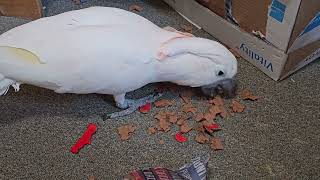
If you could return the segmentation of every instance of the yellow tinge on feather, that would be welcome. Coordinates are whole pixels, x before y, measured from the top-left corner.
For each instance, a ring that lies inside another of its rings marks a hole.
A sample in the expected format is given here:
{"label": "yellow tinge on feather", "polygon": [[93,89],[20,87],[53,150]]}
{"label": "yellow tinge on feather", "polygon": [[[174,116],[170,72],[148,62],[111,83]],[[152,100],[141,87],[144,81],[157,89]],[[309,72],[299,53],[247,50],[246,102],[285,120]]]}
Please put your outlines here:
{"label": "yellow tinge on feather", "polygon": [[14,59],[17,60],[28,62],[32,64],[41,64],[41,62],[38,56],[31,52],[25,49],[12,47],[6,46],[0,46],[0,47],[2,50],[2,52],[7,52],[9,57]]}

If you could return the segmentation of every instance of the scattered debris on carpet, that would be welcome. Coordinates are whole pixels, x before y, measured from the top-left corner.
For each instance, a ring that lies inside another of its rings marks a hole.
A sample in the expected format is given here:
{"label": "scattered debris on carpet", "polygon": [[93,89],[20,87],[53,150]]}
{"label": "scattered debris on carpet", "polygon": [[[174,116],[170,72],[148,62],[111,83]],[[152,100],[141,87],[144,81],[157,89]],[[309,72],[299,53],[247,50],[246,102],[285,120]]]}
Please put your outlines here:
{"label": "scattered debris on carpet", "polygon": [[209,142],[209,138],[203,133],[200,132],[196,137],[195,139],[196,141],[197,142],[201,144],[205,144],[205,143]]}
{"label": "scattered debris on carpet", "polygon": [[77,5],[79,5],[87,1],[88,0],[71,0]]}
{"label": "scattered debris on carpet", "polygon": [[95,177],[92,175],[90,175],[88,179],[89,180],[95,180]]}
{"label": "scattered debris on carpet", "polygon": [[132,125],[125,125],[118,128],[118,133],[122,141],[123,140],[127,140],[129,139],[131,134],[135,131],[136,128]]}
{"label": "scattered debris on carpet", "polygon": [[231,105],[233,112],[240,113],[244,111],[245,110],[245,106],[241,104],[237,101],[236,100],[232,100],[232,105]]}
{"label": "scattered debris on carpet", "polygon": [[188,138],[184,136],[181,132],[179,132],[175,134],[175,137],[176,141],[182,143],[188,141]]}
{"label": "scattered debris on carpet", "polygon": [[195,158],[192,159],[191,163],[187,164],[183,166],[177,170],[173,170],[162,167],[148,168],[139,170],[135,170],[129,173],[124,179],[125,180],[162,180],[166,179],[175,180],[182,180],[186,179],[199,180],[207,179],[207,172],[209,157],[209,155],[206,155]]}
{"label": "scattered debris on carpet", "polygon": [[221,141],[220,138],[216,137],[213,137],[211,141],[211,148],[215,151],[224,149],[223,148],[223,146]]}
{"label": "scattered debris on carpet", "polygon": [[152,104],[149,102],[143,106],[139,107],[139,111],[142,113],[147,113],[151,110]]}
{"label": "scattered debris on carpet", "polygon": [[190,25],[188,25],[182,24],[181,27],[185,32],[192,33],[193,29],[194,28]]}
{"label": "scattered debris on carpet", "polygon": [[143,7],[135,4],[133,6],[132,4],[129,8],[129,11],[140,12],[143,10]]}
{"label": "scattered debris on carpet", "polygon": [[[231,100],[227,100],[219,96],[209,99],[204,99],[200,98],[198,102],[202,103],[201,108],[196,106],[194,101],[192,100],[197,96],[193,89],[184,89],[181,87],[175,85],[167,86],[161,83],[156,86],[156,91],[162,91],[160,92],[170,91],[180,97],[182,103],[180,108],[176,103],[177,100],[165,99],[166,98],[154,102],[154,107],[150,102],[144,106],[140,107],[140,112],[144,114],[150,114],[155,111],[154,117],[156,124],[146,130],[149,135],[157,134],[157,132],[162,132],[166,133],[170,132],[175,140],[180,143],[184,143],[192,139],[199,144],[207,144],[213,151],[222,150],[223,148],[223,144],[221,139],[215,135],[215,132],[222,130],[220,126],[216,121],[223,120],[235,115],[235,113],[244,113],[246,108],[244,102],[247,100],[255,101],[259,98],[247,89],[240,92],[238,96]],[[128,140],[129,127],[123,133],[121,140]],[[189,133],[193,131],[196,133],[195,137],[191,138]],[[203,106],[208,108],[204,111]],[[161,139],[160,144],[164,144]],[[230,106],[226,103],[230,103]]]}
{"label": "scattered debris on carpet", "polygon": [[164,140],[160,140],[159,143],[161,145],[165,144]]}
{"label": "scattered debris on carpet", "polygon": [[241,93],[240,91],[240,95],[241,99],[246,100],[250,100],[254,101],[258,100],[258,97],[254,95],[253,95],[251,91],[247,89],[243,90]]}
{"label": "scattered debris on carpet", "polygon": [[149,135],[155,134],[157,131],[158,130],[154,127],[149,127],[148,130]]}
{"label": "scattered debris on carpet", "polygon": [[158,101],[157,101],[154,103],[156,107],[167,107],[173,105],[173,101],[167,100],[168,99],[163,99]]}
{"label": "scattered debris on carpet", "polygon": [[91,144],[91,140],[94,133],[95,134],[97,129],[97,125],[92,123],[90,123],[87,128],[83,135],[80,137],[76,143],[76,144],[73,145],[71,149],[71,152],[74,154],[78,153],[80,149],[81,149],[86,145]]}

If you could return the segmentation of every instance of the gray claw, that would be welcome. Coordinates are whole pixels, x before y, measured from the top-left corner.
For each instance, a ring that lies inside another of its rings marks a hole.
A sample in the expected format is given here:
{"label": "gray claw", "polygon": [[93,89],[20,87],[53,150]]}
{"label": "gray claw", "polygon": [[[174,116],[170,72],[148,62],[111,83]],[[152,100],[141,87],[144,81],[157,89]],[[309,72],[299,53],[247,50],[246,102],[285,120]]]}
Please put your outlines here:
{"label": "gray claw", "polygon": [[160,93],[155,93],[153,94],[148,96],[137,100],[127,100],[128,102],[129,108],[126,109],[118,112],[110,113],[112,114],[107,114],[103,116],[103,120],[111,119],[113,118],[126,116],[133,113],[134,112],[142,106],[149,102],[152,103],[156,101],[158,99],[164,94]]}
{"label": "gray claw", "polygon": [[106,114],[102,115],[103,122],[104,121],[110,119],[111,119],[112,115],[113,114]]}

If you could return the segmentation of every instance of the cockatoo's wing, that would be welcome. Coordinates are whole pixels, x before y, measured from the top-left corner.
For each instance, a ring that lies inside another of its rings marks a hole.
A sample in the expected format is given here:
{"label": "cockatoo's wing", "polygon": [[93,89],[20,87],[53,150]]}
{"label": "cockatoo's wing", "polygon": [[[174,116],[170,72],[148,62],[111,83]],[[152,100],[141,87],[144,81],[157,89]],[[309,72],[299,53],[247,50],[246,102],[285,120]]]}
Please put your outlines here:
{"label": "cockatoo's wing", "polygon": [[93,61],[95,58],[79,58],[86,56],[90,53],[96,53],[90,55],[99,56],[102,52],[106,52],[103,58],[109,60],[112,56],[121,54],[121,58],[117,58],[128,62],[125,63],[147,63],[154,58],[161,43],[177,36],[177,33],[170,32],[160,28],[144,18],[135,14],[121,9],[105,7],[92,7],[90,8],[63,13],[55,16],[43,18],[15,28],[5,33],[0,36],[0,46],[12,47],[26,52],[30,52],[38,57],[41,63],[50,63],[61,60],[65,63],[72,61],[77,61],[75,63],[83,63],[80,61]]}
{"label": "cockatoo's wing", "polygon": [[[125,72],[120,74],[126,77],[132,77],[133,71],[126,70],[129,67],[138,69],[145,68],[144,64],[148,64],[156,59],[156,56],[162,43],[179,35],[178,33],[167,31],[155,25],[146,19],[133,13],[119,9],[103,7],[95,7],[63,13],[55,16],[43,18],[20,26],[0,35],[0,51],[5,52],[0,54],[0,74],[6,78],[18,82],[28,83],[42,87],[55,86],[51,89],[60,89],[60,92],[68,92],[68,88],[87,88],[91,87],[100,88],[95,81],[103,82],[103,76],[110,76],[112,81],[119,81],[115,77],[120,72],[125,70]],[[78,90],[84,92],[90,92],[90,89]],[[111,81],[112,86],[117,86]]]}

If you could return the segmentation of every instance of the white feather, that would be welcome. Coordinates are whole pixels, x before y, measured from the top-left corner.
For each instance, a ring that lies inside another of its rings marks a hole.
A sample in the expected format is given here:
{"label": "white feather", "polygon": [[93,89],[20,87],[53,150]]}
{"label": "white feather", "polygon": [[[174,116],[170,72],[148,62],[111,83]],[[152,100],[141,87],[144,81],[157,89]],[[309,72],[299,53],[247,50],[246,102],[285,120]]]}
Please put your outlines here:
{"label": "white feather", "polygon": [[[58,93],[74,93],[83,94],[87,93],[120,94],[135,90],[149,83],[166,80],[175,80],[173,76],[167,74],[177,74],[177,82],[193,76],[185,73],[196,73],[203,70],[204,65],[198,66],[196,62],[187,65],[176,57],[172,57],[172,63],[163,63],[156,60],[160,49],[165,42],[183,36],[179,33],[164,30],[143,17],[121,9],[105,7],[93,7],[84,9],[67,12],[55,16],[43,18],[14,28],[0,36],[0,74],[6,79],[13,81],[8,84],[0,82],[0,93],[6,93],[11,84],[18,91],[20,84],[29,84],[53,90]],[[226,61],[230,61],[230,69],[234,69],[235,61],[226,49],[221,47],[207,51],[213,51]],[[191,84],[201,85],[202,82],[208,83],[217,79],[210,79],[213,70],[203,76],[208,79]],[[205,68],[215,68],[215,64],[206,63]],[[176,72],[172,72],[173,67],[164,67],[169,65],[177,68]],[[202,76],[197,76],[195,80],[200,80]],[[185,71],[182,66],[188,66]],[[159,72],[160,68],[164,72]],[[189,43],[188,47],[192,48]]]}

